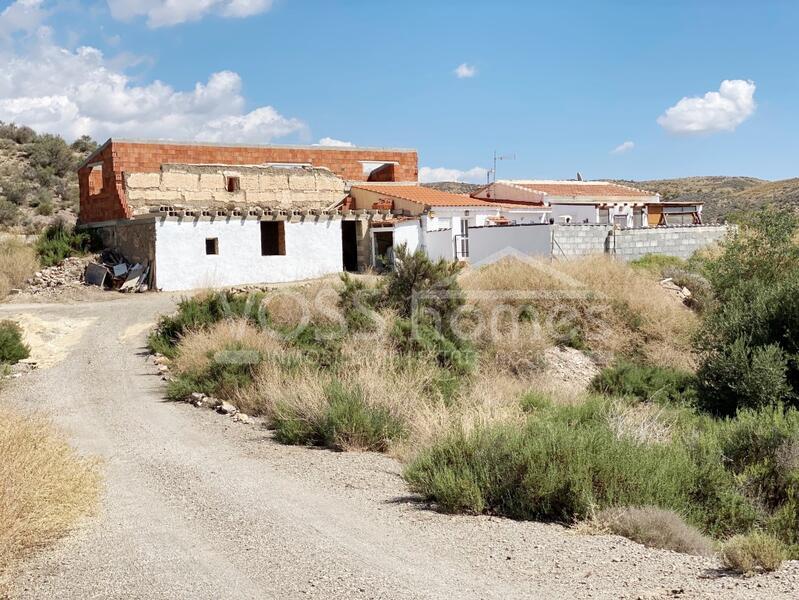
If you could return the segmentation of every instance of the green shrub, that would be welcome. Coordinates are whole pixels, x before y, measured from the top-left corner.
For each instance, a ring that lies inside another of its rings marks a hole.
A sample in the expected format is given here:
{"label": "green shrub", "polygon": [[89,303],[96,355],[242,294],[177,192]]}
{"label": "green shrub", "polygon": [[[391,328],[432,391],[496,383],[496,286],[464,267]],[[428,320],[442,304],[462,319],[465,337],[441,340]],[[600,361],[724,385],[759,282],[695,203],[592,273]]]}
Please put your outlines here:
{"label": "green shrub", "polygon": [[628,262],[634,268],[647,271],[658,277],[663,276],[663,270],[671,268],[684,268],[686,265],[686,261],[680,258],[663,254],[649,253],[638,259]]}
{"label": "green shrub", "polygon": [[335,381],[325,389],[327,404],[324,410],[317,413],[303,414],[297,409],[288,405],[278,406],[273,421],[276,437],[282,443],[298,445],[302,444],[321,446],[337,450],[357,449],[379,451],[385,451],[392,440],[396,440],[405,434],[404,424],[385,408],[368,404],[360,388],[347,388]]}
{"label": "green shrub", "polygon": [[338,306],[343,310],[348,328],[352,331],[363,331],[372,330],[375,326],[375,309],[382,300],[383,289],[368,286],[363,280],[352,277],[347,272],[340,277],[343,285],[339,292]]}
{"label": "green shrub", "polygon": [[604,509],[597,514],[596,521],[613,533],[627,538],[649,547],[702,556],[714,555],[714,542],[693,526],[688,524],[675,512],[649,506],[650,507],[628,507]]}
{"label": "green shrub", "polygon": [[387,274],[385,292],[386,303],[397,311],[401,317],[409,318],[415,313],[424,313],[444,335],[448,335],[451,329],[451,322],[465,302],[465,297],[456,278],[463,266],[459,263],[443,260],[431,261],[421,248],[411,254],[403,244],[395,248],[395,268]]}
{"label": "green shrub", "polygon": [[677,444],[643,445],[615,437],[605,423],[606,403],[592,400],[586,406],[554,408],[529,420],[525,426],[501,425],[479,428],[469,433],[455,432],[422,452],[405,470],[405,476],[413,490],[434,501],[445,511],[499,514],[520,519],[571,521],[588,517],[594,509],[622,505],[654,505],[679,511],[701,522],[702,510],[691,502],[696,470],[689,452]]}
{"label": "green shrub", "polygon": [[75,157],[71,149],[60,136],[49,134],[44,134],[39,136],[28,145],[31,165],[39,172],[50,171],[59,178],[74,170],[77,165]]}
{"label": "green shrub", "polygon": [[523,411],[531,413],[551,408],[553,404],[551,397],[547,394],[535,391],[530,391],[523,395],[520,403]]}
{"label": "green shrub", "polygon": [[148,337],[148,346],[151,351],[174,357],[176,352],[175,348],[181,336],[190,330],[203,328],[227,318],[241,317],[259,325],[265,325],[268,316],[263,306],[264,293],[244,294],[237,294],[230,292],[215,292],[182,299],[175,314],[161,317],[154,332]]}
{"label": "green shrub", "polygon": [[201,372],[184,373],[170,381],[167,387],[167,398],[174,400],[182,400],[186,398],[193,392],[201,392],[211,396],[219,395],[230,398],[236,390],[249,385],[252,381],[255,368],[262,362],[264,357],[257,351],[240,344],[232,344],[213,354],[207,369]]}
{"label": "green shrub", "polygon": [[9,226],[13,226],[17,224],[21,215],[19,208],[13,203],[3,198],[0,198],[0,225]]}
{"label": "green shrub", "polygon": [[58,219],[44,230],[36,244],[37,253],[43,266],[50,266],[58,264],[68,257],[85,253],[90,249],[91,239],[87,233],[78,233],[63,220]]}
{"label": "green shrub", "polygon": [[632,397],[645,401],[654,401],[688,403],[694,402],[695,396],[695,380],[692,374],[671,368],[645,365],[619,360],[614,365],[604,368],[592,381],[590,386],[593,390],[606,395],[627,396]]}
{"label": "green shrub", "polygon": [[697,339],[701,362],[698,370],[700,406],[718,415],[731,415],[741,408],[774,405],[781,402],[799,404],[799,362],[795,358],[799,353],[799,246],[795,241],[799,226],[799,217],[786,211],[767,210],[758,213],[742,226],[740,233],[727,241],[720,256],[706,263],[704,270],[712,287],[715,299],[712,310],[707,313]]}
{"label": "green shrub", "polygon": [[754,408],[777,405],[792,398],[793,391],[788,382],[788,359],[781,348],[775,344],[760,346],[750,345],[742,338],[738,338],[730,344],[717,347],[711,352],[706,353],[697,373],[698,386],[698,406],[704,410],[716,415],[731,415],[741,408]]}
{"label": "green shrub", "polygon": [[0,321],[0,363],[14,364],[30,355],[28,346],[24,344],[22,336],[22,331],[18,324],[13,321],[8,320]]}
{"label": "green shrub", "polygon": [[304,357],[319,367],[327,369],[332,368],[341,361],[341,346],[344,340],[344,332],[337,325],[321,325],[311,322],[296,331],[292,331],[292,335],[287,338],[290,343],[301,352]]}
{"label": "green shrub", "polygon": [[728,569],[743,574],[753,574],[759,572],[768,572],[776,570],[780,567],[784,559],[785,553],[783,545],[777,540],[766,534],[756,532],[746,535],[738,535],[733,537],[724,544],[721,553],[722,563]]}
{"label": "green shrub", "polygon": [[452,370],[453,373],[463,375],[470,373],[473,369],[476,362],[476,353],[470,344],[456,337],[449,337],[431,325],[423,321],[414,322],[406,319],[398,318],[395,322],[390,334],[398,349],[405,354],[422,353],[436,357],[439,366]]}

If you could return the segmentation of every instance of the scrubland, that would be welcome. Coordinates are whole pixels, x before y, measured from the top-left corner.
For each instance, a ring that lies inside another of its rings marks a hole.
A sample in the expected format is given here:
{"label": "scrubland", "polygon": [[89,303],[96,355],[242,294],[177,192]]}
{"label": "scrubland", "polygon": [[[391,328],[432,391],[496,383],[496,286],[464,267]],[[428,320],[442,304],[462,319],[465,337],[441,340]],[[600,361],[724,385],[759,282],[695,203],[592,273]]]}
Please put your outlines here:
{"label": "scrubland", "polygon": [[[408,486],[438,510],[560,522],[623,535],[647,545],[698,554],[718,552],[730,569],[748,572],[776,569],[783,557],[799,558],[799,414],[796,409],[793,338],[780,333],[794,325],[793,284],[799,280],[799,255],[782,217],[765,213],[719,249],[685,261],[649,257],[630,266],[601,256],[560,262],[506,260],[475,270],[398,251],[396,269],[384,277],[348,277],[248,296],[209,292],[183,300],[176,314],[163,317],[150,339],[151,348],[170,357],[173,376],[167,394],[180,400],[196,390],[228,400],[247,413],[261,416],[282,443],[386,452],[402,460]],[[555,346],[577,348],[602,370],[582,394],[567,393],[546,378],[546,350]],[[701,300],[684,303],[657,283],[664,275],[691,285]],[[752,305],[765,307],[756,317],[744,313]],[[737,373],[737,379],[724,378],[725,369]]]}

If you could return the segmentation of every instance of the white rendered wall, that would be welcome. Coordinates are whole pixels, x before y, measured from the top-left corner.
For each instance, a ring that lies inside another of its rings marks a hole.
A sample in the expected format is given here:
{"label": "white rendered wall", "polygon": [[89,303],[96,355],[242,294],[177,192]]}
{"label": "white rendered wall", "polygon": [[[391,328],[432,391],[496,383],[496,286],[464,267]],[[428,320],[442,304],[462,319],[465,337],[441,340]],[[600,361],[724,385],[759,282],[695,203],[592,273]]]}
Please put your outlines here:
{"label": "white rendered wall", "polygon": [[393,245],[395,248],[402,244],[406,244],[408,252],[413,253],[420,245],[420,235],[421,229],[419,221],[414,220],[395,224],[393,232]]}
{"label": "white rendered wall", "polygon": [[[295,223],[285,221],[285,256],[261,256],[260,221],[253,219],[232,218],[228,219],[200,220],[186,219],[156,221],[156,286],[163,291],[176,291],[247,284],[288,282],[319,277],[343,271],[341,221],[336,219],[307,220]],[[219,255],[205,255],[205,238],[218,238]]]}

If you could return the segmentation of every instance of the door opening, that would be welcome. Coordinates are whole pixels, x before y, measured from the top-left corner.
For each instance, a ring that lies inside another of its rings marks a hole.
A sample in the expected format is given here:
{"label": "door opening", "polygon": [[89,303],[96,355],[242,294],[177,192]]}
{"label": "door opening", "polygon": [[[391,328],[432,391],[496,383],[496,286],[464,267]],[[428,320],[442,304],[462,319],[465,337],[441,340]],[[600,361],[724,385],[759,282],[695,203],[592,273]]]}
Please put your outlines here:
{"label": "door opening", "polygon": [[345,271],[354,272],[358,272],[357,245],[357,226],[358,222],[354,220],[344,220],[342,223],[342,236],[343,266]]}

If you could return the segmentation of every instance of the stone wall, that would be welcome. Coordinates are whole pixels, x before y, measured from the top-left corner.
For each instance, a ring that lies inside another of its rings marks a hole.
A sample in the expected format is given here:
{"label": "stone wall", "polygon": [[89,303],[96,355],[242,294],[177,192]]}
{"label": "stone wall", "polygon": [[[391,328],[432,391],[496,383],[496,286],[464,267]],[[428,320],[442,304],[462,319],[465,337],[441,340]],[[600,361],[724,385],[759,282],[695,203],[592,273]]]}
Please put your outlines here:
{"label": "stone wall", "polygon": [[[150,207],[162,205],[187,208],[253,207],[297,209],[324,209],[344,199],[346,185],[344,180],[327,169],[304,167],[293,168],[215,165],[179,165],[167,164],[159,171],[126,174],[124,183],[129,206],[134,214],[147,213]],[[227,191],[227,181],[229,177],[238,177],[239,191]]]}
{"label": "stone wall", "polygon": [[724,225],[692,226],[683,226],[614,230],[610,225],[554,225],[553,230],[553,257],[570,257],[605,253],[614,255],[624,260],[634,260],[648,254],[656,253],[688,259],[696,250],[722,240],[730,230]]}

